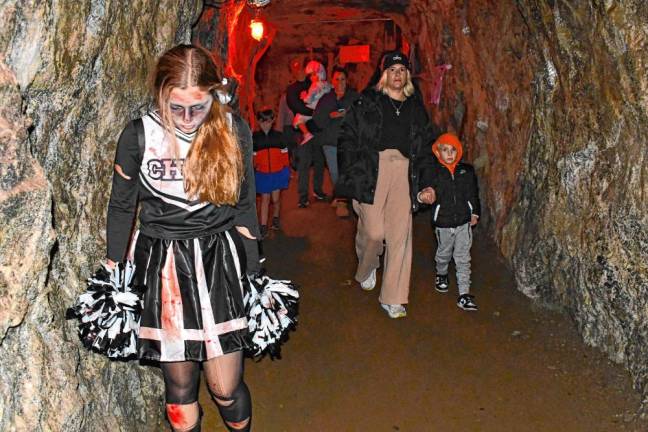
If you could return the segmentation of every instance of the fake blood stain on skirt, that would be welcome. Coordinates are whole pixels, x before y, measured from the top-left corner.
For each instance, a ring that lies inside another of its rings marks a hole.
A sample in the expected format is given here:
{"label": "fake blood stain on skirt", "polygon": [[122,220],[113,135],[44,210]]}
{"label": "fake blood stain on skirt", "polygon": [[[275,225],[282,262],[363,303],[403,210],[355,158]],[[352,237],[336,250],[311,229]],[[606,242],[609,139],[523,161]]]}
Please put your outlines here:
{"label": "fake blood stain on skirt", "polygon": [[157,361],[182,361],[187,360],[202,361],[241,349],[246,346],[247,323],[243,305],[243,287],[240,278],[241,267],[239,257],[244,256],[237,231],[231,230],[204,237],[184,240],[167,240],[157,239],[140,234],[135,251],[136,275],[137,283],[146,286],[138,345],[139,357]]}

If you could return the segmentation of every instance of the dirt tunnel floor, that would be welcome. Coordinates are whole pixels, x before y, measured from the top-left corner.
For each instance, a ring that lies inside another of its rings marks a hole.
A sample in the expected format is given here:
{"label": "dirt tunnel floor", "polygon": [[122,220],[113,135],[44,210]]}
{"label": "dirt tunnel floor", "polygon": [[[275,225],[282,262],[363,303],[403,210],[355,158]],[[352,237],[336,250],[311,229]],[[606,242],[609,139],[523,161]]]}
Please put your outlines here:
{"label": "dirt tunnel floor", "polygon": [[[352,280],[356,263],[354,248],[355,219],[339,220],[328,203],[312,203],[309,209],[298,209],[294,178],[290,189],[283,194],[282,231],[263,241],[270,275],[291,279],[302,285],[299,327],[284,347],[281,361],[246,362],[245,376],[253,397],[253,430],[264,431],[648,431],[648,422],[635,419],[640,400],[624,370],[608,361],[600,352],[584,345],[568,317],[535,306],[514,288],[514,281],[492,242],[480,230],[475,231],[473,250],[473,289],[480,311],[467,313],[457,308],[455,279],[451,276],[451,289],[446,295],[434,291],[433,234],[427,213],[414,218],[414,257],[408,317],[396,320],[389,319],[378,305],[380,277],[375,291],[365,292]],[[203,431],[225,431],[218,414],[203,388],[200,401],[206,409]]]}

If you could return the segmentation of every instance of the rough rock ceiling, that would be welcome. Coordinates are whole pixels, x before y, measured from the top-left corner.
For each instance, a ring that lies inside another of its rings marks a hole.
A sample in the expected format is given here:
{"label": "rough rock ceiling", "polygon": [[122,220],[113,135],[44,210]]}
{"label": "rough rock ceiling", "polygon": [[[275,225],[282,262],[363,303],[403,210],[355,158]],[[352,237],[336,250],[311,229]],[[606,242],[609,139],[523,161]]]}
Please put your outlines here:
{"label": "rough rock ceiling", "polygon": [[[299,0],[272,0],[268,5],[260,9],[275,17],[283,17],[290,18],[296,16],[309,16],[326,14],[330,14],[330,18],[343,18],[349,9],[372,10],[388,13],[403,13],[411,0]],[[224,6],[229,1],[225,0],[208,0],[204,2],[205,6],[220,8]],[[236,2],[244,0],[233,0]]]}
{"label": "rough rock ceiling", "polygon": [[330,0],[326,1],[314,0],[276,0],[260,10],[271,20],[281,26],[286,26],[294,23],[313,22],[329,20],[342,20],[363,19],[382,18],[385,14],[404,13],[410,0],[356,0],[336,1]]}
{"label": "rough rock ceiling", "polygon": [[337,1],[329,0],[325,1],[317,0],[273,0],[270,4],[263,8],[258,9],[258,14],[278,30],[277,37],[274,42],[274,48],[289,52],[305,51],[309,48],[329,50],[336,45],[343,44],[369,43],[363,37],[359,38],[353,33],[358,33],[361,25],[365,30],[368,37],[375,38],[373,27],[377,25],[382,26],[381,21],[389,21],[391,16],[404,13],[410,0],[353,0]]}
{"label": "rough rock ceiling", "polygon": [[290,18],[297,17],[302,20],[307,17],[334,19],[343,19],[353,15],[354,13],[359,14],[366,13],[371,11],[389,13],[403,13],[410,0],[347,0],[343,1],[325,0],[275,0],[261,10],[274,17],[283,17]]}

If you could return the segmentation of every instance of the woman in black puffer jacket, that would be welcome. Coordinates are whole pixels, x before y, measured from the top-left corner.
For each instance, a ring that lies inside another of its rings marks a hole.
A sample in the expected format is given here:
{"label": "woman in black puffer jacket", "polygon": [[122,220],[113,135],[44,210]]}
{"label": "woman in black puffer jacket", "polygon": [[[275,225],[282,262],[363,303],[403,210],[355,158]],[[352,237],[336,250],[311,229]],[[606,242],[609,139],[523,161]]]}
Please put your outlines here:
{"label": "woman in black puffer jacket", "polygon": [[356,239],[356,249],[359,262],[355,277],[363,289],[370,290],[375,287],[379,258],[383,251],[383,241],[386,246],[381,292],[379,302],[391,318],[398,318],[406,315],[405,305],[408,301],[412,247],[411,242],[412,212],[417,210],[418,169],[432,158],[431,145],[438,135],[437,128],[430,123],[422,99],[413,86],[407,57],[398,51],[384,55],[381,67],[383,73],[376,87],[365,90],[345,116],[338,145],[338,159],[340,175],[336,187],[337,196],[352,198],[354,209],[359,217]]}

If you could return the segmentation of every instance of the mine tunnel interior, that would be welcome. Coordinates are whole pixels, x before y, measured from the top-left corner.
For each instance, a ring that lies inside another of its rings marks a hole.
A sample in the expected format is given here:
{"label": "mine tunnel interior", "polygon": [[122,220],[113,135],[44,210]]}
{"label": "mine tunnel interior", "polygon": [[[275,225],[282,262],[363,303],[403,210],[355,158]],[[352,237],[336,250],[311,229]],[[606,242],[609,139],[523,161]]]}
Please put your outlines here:
{"label": "mine tunnel interior", "polygon": [[314,59],[327,66],[328,78],[333,65],[345,66],[349,72],[349,85],[356,90],[363,90],[368,84],[383,52],[397,50],[409,51],[408,43],[399,26],[390,18],[370,10],[342,9],[329,10],[325,7],[311,14],[305,14],[299,22],[295,16],[279,17],[274,19],[272,14],[267,18],[283,24],[277,26],[272,43],[257,65],[255,76],[256,104],[278,106],[277,90],[281,91],[287,81],[291,79],[287,74],[289,61],[297,58],[302,64],[305,59]]}
{"label": "mine tunnel interior", "polygon": [[[218,28],[226,27],[231,34],[227,50],[227,62],[226,69],[240,84],[241,109],[248,114],[248,120],[254,124],[254,117],[248,113],[263,107],[278,107],[281,92],[292,79],[288,66],[291,61],[299,61],[302,66],[309,60],[315,60],[326,66],[329,82],[333,66],[342,66],[349,72],[348,85],[359,92],[367,87],[374,76],[382,55],[387,52],[397,50],[405,53],[411,57],[413,78],[419,87],[424,87],[430,95],[425,100],[430,106],[433,99],[430,80],[435,78],[418,59],[418,47],[411,45],[408,38],[412,30],[407,28],[403,30],[398,22],[406,22],[404,14],[406,2],[383,2],[375,4],[356,2],[343,3],[333,2],[286,1],[256,6],[251,2],[246,8],[241,2],[237,5],[208,4],[194,33],[195,38],[202,41],[215,38],[209,32],[216,13],[222,21]],[[261,23],[263,33],[258,41],[251,34],[251,22]],[[437,53],[436,61],[441,61],[442,55]],[[434,53],[426,53],[427,58]],[[396,21],[393,16],[401,18]]]}
{"label": "mine tunnel interior", "polygon": [[[645,186],[637,172],[645,172],[645,141],[625,126],[645,116],[646,78],[640,72],[642,61],[635,58],[646,40],[641,30],[617,31],[616,24],[628,20],[635,23],[634,8],[619,8],[615,2],[572,8],[559,1],[541,5],[518,2],[487,2],[474,0],[457,2],[405,0],[335,2],[310,0],[287,0],[279,2],[208,3],[192,35],[196,41],[216,40],[208,46],[227,57],[228,70],[241,80],[241,110],[254,125],[253,110],[268,106],[276,109],[281,92],[291,79],[287,65],[291,59],[315,59],[325,64],[329,73],[333,65],[343,63],[350,72],[350,84],[360,91],[368,84],[384,51],[399,49],[411,57],[413,75],[432,121],[443,131],[455,132],[462,140],[465,160],[477,169],[484,213],[479,226],[492,237],[516,276],[516,288],[532,299],[567,310],[585,339],[631,369],[637,388],[646,389],[645,366],[636,362],[639,341],[644,341],[646,313],[645,270],[638,270],[636,258],[647,254],[633,226],[642,226],[640,208],[645,202]],[[628,316],[594,312],[612,307],[594,287],[601,284],[620,287],[622,297],[643,299],[629,307],[634,313],[630,342],[616,331],[618,321],[628,325]],[[624,208],[626,221],[618,224],[603,216],[593,216],[586,202],[599,202],[602,195],[607,196],[605,209]],[[250,37],[250,21],[262,21],[266,32],[259,42]],[[612,162],[611,150],[619,140],[629,143],[627,154]],[[613,234],[605,238],[575,221],[596,219],[592,224]],[[618,55],[631,67],[616,67]],[[625,89],[620,96],[615,83]],[[214,16],[221,17],[216,28]]]}
{"label": "mine tunnel interior", "polygon": [[[277,111],[279,98],[291,80],[289,61],[320,60],[329,71],[340,63],[348,69],[350,86],[361,92],[371,80],[383,52],[398,49],[410,56],[413,76],[430,118],[443,131],[454,131],[462,140],[464,160],[474,166],[479,180],[482,215],[476,233],[489,245],[480,265],[503,262],[511,276],[501,288],[505,299],[521,296],[524,305],[560,312],[578,338],[622,371],[643,403],[636,411],[645,419],[635,430],[644,430],[648,396],[648,181],[648,16],[644,1],[474,0],[235,0],[116,2],[97,0],[33,2],[7,1],[0,5],[0,136],[7,149],[1,170],[0,213],[7,222],[0,229],[0,376],[0,405],[6,406],[0,428],[9,430],[16,424],[31,430],[88,430],[89,423],[103,429],[153,430],[164,421],[159,398],[163,387],[158,374],[133,363],[113,363],[85,351],[76,338],[76,327],[63,319],[64,311],[84,288],[90,269],[105,256],[106,211],[119,132],[125,123],[145,113],[153,104],[146,84],[152,67],[163,52],[177,44],[195,43],[211,51],[227,77],[237,84],[237,110],[255,128],[255,110],[268,106]],[[285,236],[286,256],[318,264],[318,258],[344,242],[310,253],[303,237],[319,220],[295,217],[294,237]],[[498,306],[479,312],[481,322],[501,318]],[[314,337],[306,318],[296,339]],[[525,363],[510,366],[514,372],[540,361],[528,355]],[[253,38],[251,23],[262,23],[263,33]],[[334,267],[326,277],[351,277]],[[513,381],[507,368],[496,385]],[[507,349],[522,339],[501,338]],[[619,390],[603,386],[596,388],[603,395]],[[333,231],[347,234],[348,246],[353,240],[351,230]],[[572,399],[571,389],[566,389],[564,402]],[[552,333],[553,320],[542,324]],[[411,322],[428,316],[411,314]]]}
{"label": "mine tunnel interior", "polygon": [[[531,97],[533,76],[531,66],[534,59],[525,52],[530,47],[523,21],[518,12],[504,7],[497,11],[489,11],[487,5],[463,3],[451,11],[443,4],[395,0],[382,2],[364,1],[340,2],[314,1],[251,2],[206,2],[200,19],[193,29],[193,40],[217,53],[227,63],[222,66],[238,83],[239,108],[251,125],[255,127],[254,111],[262,107],[277,109],[280,97],[287,84],[293,80],[288,65],[291,60],[305,61],[313,59],[325,64],[329,79],[333,66],[344,66],[349,72],[349,83],[356,91],[362,91],[370,82],[384,53],[393,50],[401,50],[411,58],[413,80],[421,94],[431,120],[443,131],[454,132],[463,139],[464,158],[482,172],[485,213],[481,223],[499,231],[510,216],[510,201],[519,191],[520,185],[517,173],[521,170],[532,113],[525,101]],[[263,27],[263,34],[257,41],[251,34],[251,22],[259,22]],[[504,24],[493,27],[490,22],[502,19]],[[504,51],[503,55],[493,56],[489,52]],[[490,14],[490,21],[480,17],[484,13]]]}

